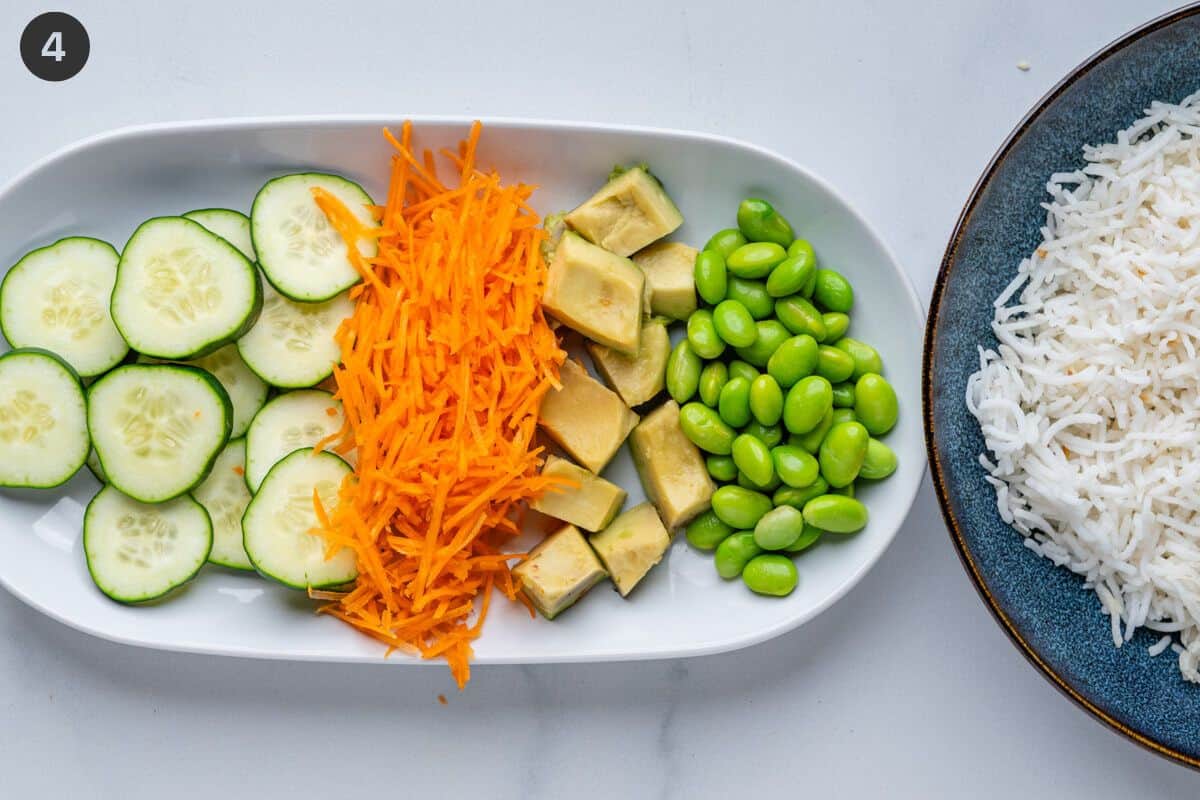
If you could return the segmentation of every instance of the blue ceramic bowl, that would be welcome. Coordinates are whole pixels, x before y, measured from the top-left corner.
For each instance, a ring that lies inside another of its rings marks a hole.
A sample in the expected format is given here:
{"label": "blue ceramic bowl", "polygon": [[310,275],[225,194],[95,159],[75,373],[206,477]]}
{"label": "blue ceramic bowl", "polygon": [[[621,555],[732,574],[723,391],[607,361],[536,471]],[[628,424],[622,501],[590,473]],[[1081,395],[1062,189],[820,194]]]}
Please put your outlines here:
{"label": "blue ceramic bowl", "polygon": [[1022,545],[1022,537],[998,517],[995,495],[976,459],[985,448],[978,426],[964,404],[967,377],[978,367],[977,347],[997,344],[991,332],[992,301],[1013,278],[1019,261],[1040,242],[1039,227],[1044,221],[1045,183],[1051,173],[1082,167],[1082,145],[1112,140],[1116,132],[1137,120],[1153,99],[1175,102],[1200,89],[1200,4],[1160,17],[1105,48],[1068,75],[1020,123],[990,163],[969,198],[949,244],[934,289],[926,334],[923,384],[926,437],[932,475],[942,511],[962,561],[988,607],[1016,645],[1049,680],[1099,720],[1158,753],[1200,769],[1200,686],[1183,681],[1171,650],[1153,659],[1145,651],[1158,637],[1143,631],[1119,650],[1113,646],[1108,618],[1102,614],[1097,598],[1074,573],[1055,567]]}

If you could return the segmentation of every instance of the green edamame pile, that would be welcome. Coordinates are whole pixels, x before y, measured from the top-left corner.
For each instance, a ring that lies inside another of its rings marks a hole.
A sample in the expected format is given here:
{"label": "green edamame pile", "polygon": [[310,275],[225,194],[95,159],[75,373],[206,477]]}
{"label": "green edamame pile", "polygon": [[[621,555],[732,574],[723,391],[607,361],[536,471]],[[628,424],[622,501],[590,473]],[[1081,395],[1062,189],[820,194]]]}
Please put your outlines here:
{"label": "green edamame pile", "polygon": [[724,579],[741,576],[748,589],[763,595],[788,596],[798,584],[798,572],[790,556],[808,550],[826,534],[849,535],[867,526],[868,510],[854,495],[859,482],[887,479],[897,468],[896,454],[880,439],[896,425],[899,400],[885,376],[881,355],[871,345],[848,336],[855,291],[845,276],[820,264],[811,243],[795,236],[791,223],[763,199],[748,198],[737,208],[737,227],[716,232],[697,256],[693,278],[701,304],[687,322],[687,335],[672,352],[666,375],[667,392],[681,405],[680,424],[687,437],[705,453],[709,473],[719,485],[710,508],[687,527],[687,538],[695,548],[714,551],[715,568]]}

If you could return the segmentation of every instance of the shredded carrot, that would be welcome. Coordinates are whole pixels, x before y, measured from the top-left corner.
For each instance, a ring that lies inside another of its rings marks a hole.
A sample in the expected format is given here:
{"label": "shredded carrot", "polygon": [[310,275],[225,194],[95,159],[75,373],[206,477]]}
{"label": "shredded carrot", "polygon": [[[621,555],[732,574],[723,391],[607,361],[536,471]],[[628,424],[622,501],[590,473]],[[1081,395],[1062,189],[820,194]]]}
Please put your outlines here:
{"label": "shredded carrot", "polygon": [[[359,575],[353,589],[319,609],[399,650],[445,659],[460,689],[469,681],[472,641],[480,635],[493,588],[512,600],[524,600],[509,570],[508,542],[518,533],[522,503],[539,495],[557,479],[539,474],[544,454],[533,442],[541,397],[556,383],[565,356],[540,309],[546,270],[539,248],[545,234],[528,202],[534,186],[502,184],[499,174],[476,169],[475,154],[482,126],[477,121],[455,153],[443,151],[458,172],[458,187],[447,187],[438,176],[433,152],[413,153],[411,124],[404,123],[399,140],[388,130],[383,134],[394,147],[386,204],[375,211],[383,228],[370,231],[330,193],[314,190],[316,201],[343,239],[364,282],[351,291],[356,310],[336,333],[342,361],[334,370],[337,398],[343,403],[344,429],[320,444],[341,452],[357,450],[357,467],[340,488],[338,503],[320,524],[331,553],[348,546],[356,553]],[[366,234],[378,240],[378,255],[362,257],[356,244]]]}

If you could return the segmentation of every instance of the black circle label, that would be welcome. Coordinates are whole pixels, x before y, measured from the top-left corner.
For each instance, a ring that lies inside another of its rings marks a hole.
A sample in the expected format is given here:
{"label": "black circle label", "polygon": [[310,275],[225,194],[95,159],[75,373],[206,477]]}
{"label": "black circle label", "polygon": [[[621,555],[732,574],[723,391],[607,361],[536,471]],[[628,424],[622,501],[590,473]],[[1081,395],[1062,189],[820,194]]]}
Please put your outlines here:
{"label": "black circle label", "polygon": [[51,81],[64,81],[78,74],[86,63],[90,52],[90,41],[86,28],[74,17],[64,12],[48,12],[35,17],[25,28],[20,39],[20,49],[22,60],[31,73],[42,80]]}

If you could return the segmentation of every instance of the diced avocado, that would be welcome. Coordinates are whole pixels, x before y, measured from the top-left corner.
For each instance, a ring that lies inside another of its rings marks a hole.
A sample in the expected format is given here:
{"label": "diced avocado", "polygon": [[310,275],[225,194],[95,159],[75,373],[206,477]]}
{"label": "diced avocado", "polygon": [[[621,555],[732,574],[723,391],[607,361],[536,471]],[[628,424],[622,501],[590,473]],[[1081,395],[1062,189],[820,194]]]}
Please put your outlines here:
{"label": "diced avocado", "polygon": [[566,215],[566,223],[588,240],[618,255],[628,256],[679,228],[684,218],[658,181],[642,165],[628,169],[612,178],[594,196]]}
{"label": "diced avocado", "polygon": [[549,489],[540,497],[529,503],[533,509],[589,531],[598,531],[607,526],[619,511],[627,496],[626,492],[618,486],[564,459],[550,454],[542,470],[542,475],[562,477],[576,483],[578,487],[564,486]]}
{"label": "diced avocado", "polygon": [[694,267],[698,251],[694,248],[678,242],[660,242],[651,245],[634,254],[632,260],[644,272],[649,290],[649,303],[650,313],[663,315],[676,320],[686,320],[697,307],[697,302],[694,284]]}
{"label": "diced avocado", "polygon": [[627,407],[620,397],[590,376],[578,362],[568,359],[560,369],[561,389],[549,391],[543,398],[540,410],[539,423],[545,432],[577,462],[598,475],[606,466],[638,421],[638,416]]}
{"label": "diced avocado", "polygon": [[666,322],[658,317],[644,322],[641,331],[641,347],[637,356],[630,356],[602,345],[589,342],[585,345],[598,371],[629,406],[637,406],[651,399],[664,389],[666,364],[671,348]]}
{"label": "diced avocado", "polygon": [[679,421],[680,408],[673,400],[669,400],[643,419],[630,435],[630,449],[642,483],[648,497],[654,504],[668,529],[675,530],[709,507],[715,488],[700,452],[682,431]]}
{"label": "diced avocado", "polygon": [[607,576],[605,569],[579,530],[572,525],[566,525],[546,538],[532,550],[524,561],[512,569],[512,573],[529,599],[546,619],[553,619],[564,610],[572,605],[592,587]]}
{"label": "diced avocado", "polygon": [[566,212],[561,212],[548,215],[543,219],[543,228],[547,231],[547,235],[541,244],[541,252],[544,260],[548,263],[552,261],[559,242],[566,229],[566,224],[565,220]]}
{"label": "diced avocado", "polygon": [[568,231],[560,239],[548,268],[547,284],[543,298],[543,307],[562,322],[589,338],[632,356],[638,352],[645,276],[629,259],[617,256]]}
{"label": "diced avocado", "polygon": [[650,570],[661,560],[670,544],[670,536],[651,503],[642,503],[619,515],[606,529],[590,537],[590,543],[608,571],[621,595],[626,597]]}

